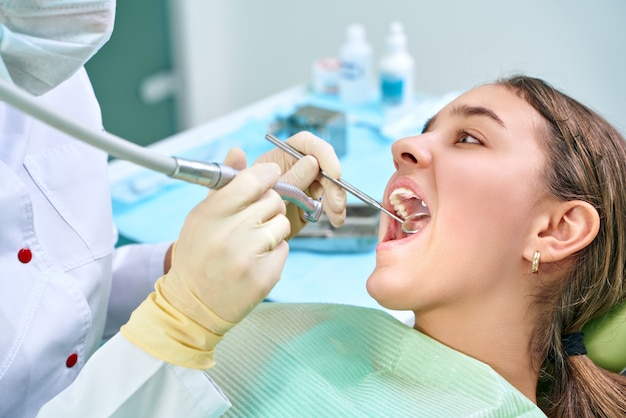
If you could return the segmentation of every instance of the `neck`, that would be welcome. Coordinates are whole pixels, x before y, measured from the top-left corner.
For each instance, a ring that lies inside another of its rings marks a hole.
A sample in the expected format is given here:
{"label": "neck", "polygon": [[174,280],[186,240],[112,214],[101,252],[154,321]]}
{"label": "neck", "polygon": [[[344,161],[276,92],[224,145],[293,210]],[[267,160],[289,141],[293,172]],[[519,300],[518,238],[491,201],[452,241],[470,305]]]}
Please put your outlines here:
{"label": "neck", "polygon": [[506,380],[532,401],[536,403],[536,388],[539,370],[538,362],[533,363],[531,348],[532,333],[536,318],[529,318],[529,310],[527,306],[515,305],[499,306],[484,300],[485,303],[475,304],[470,308],[466,305],[458,305],[430,310],[426,312],[415,311],[415,328],[444,344],[489,365]]}

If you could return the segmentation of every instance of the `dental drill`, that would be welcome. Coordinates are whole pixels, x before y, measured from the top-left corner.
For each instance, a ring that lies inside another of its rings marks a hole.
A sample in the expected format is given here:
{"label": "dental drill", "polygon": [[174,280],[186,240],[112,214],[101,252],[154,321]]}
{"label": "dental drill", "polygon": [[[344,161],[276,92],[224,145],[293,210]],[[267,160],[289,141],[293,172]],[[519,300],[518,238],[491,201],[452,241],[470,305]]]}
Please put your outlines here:
{"label": "dental drill", "polygon": [[[204,186],[213,189],[218,189],[229,183],[239,172],[228,166],[217,163],[196,161],[162,155],[148,148],[142,147],[105,131],[98,131],[90,129],[65,117],[38,103],[32,96],[6,81],[0,78],[0,99],[12,106],[53,127],[75,138],[102,150],[113,156],[161,173],[173,178]],[[319,219],[322,212],[322,203],[311,198],[298,188],[288,183],[279,182],[273,187],[283,199],[296,205],[304,211],[305,219],[311,222],[315,222]]]}
{"label": "dental drill", "polygon": [[[182,159],[177,157],[173,157],[176,163],[175,170],[169,175],[170,177],[205,186],[211,189],[219,189],[231,181],[238,173],[238,171],[226,165],[217,163],[207,163]],[[313,199],[308,196],[298,188],[288,183],[279,182],[273,187],[281,196],[285,200],[294,204],[303,209],[305,220],[312,222],[317,222],[322,214],[322,202]]]}

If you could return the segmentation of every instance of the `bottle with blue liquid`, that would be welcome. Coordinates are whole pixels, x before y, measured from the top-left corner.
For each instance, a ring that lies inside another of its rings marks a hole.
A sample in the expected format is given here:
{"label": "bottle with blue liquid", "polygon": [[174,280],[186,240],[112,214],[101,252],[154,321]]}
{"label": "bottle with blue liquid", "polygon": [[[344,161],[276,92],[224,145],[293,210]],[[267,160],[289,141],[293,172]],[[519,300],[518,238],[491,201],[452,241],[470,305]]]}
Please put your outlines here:
{"label": "bottle with blue liquid", "polygon": [[340,49],[339,54],[340,66],[338,87],[340,100],[346,104],[353,105],[365,103],[371,98],[372,88],[372,49],[365,37],[365,30],[363,26],[359,24],[353,24],[347,27],[347,39]]}
{"label": "bottle with blue liquid", "polygon": [[379,70],[381,101],[384,107],[388,108],[405,108],[411,105],[413,100],[414,78],[414,60],[407,50],[407,41],[403,26],[400,22],[392,22],[387,41],[387,48],[386,53],[381,60]]}

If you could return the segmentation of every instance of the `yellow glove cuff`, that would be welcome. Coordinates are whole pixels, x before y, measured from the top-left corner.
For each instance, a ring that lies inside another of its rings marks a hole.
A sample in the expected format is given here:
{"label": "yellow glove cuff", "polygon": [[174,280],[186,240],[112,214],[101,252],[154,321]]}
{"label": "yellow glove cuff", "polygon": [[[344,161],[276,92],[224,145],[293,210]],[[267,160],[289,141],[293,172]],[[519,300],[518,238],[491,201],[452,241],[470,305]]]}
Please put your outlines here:
{"label": "yellow glove cuff", "polygon": [[188,368],[205,369],[212,367],[215,363],[214,358],[215,347],[223,337],[226,331],[236,324],[225,321],[202,304],[196,308],[201,310],[203,314],[203,322],[207,324],[211,323],[210,330],[183,314],[171,304],[163,295],[161,288],[162,277],[155,284],[155,289],[132,314],[128,322],[121,329],[121,333],[131,342],[153,356],[170,363]]}

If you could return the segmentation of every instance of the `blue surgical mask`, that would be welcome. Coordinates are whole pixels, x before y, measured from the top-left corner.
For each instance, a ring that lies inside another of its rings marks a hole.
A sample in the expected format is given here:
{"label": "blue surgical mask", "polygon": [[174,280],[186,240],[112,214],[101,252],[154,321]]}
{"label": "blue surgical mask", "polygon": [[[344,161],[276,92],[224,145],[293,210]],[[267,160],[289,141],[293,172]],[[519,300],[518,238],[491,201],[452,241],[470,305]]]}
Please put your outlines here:
{"label": "blue surgical mask", "polygon": [[66,80],[85,64],[110,37],[113,28],[115,13],[115,0],[0,0],[0,77],[7,79],[33,94],[40,95],[48,91]]}

